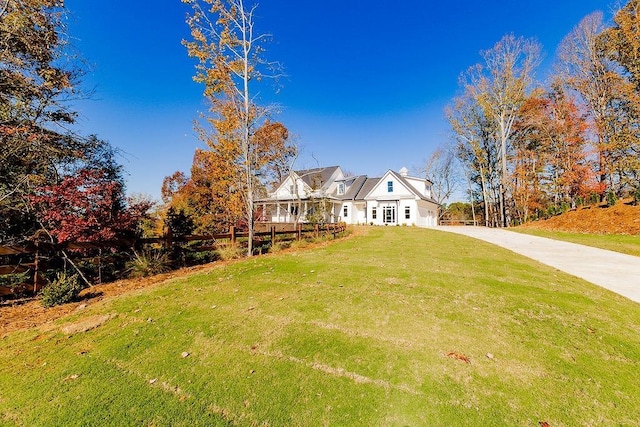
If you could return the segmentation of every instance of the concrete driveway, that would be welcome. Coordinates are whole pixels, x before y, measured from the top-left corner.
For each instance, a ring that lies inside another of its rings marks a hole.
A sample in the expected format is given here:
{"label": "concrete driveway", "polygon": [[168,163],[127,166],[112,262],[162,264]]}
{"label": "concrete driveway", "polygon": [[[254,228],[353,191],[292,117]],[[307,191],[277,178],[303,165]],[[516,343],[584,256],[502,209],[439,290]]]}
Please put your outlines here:
{"label": "concrete driveway", "polygon": [[563,271],[610,290],[640,303],[640,257],[633,256],[577,244],[518,233],[502,229],[482,227],[450,226],[439,226],[438,230],[460,234],[495,244]]}

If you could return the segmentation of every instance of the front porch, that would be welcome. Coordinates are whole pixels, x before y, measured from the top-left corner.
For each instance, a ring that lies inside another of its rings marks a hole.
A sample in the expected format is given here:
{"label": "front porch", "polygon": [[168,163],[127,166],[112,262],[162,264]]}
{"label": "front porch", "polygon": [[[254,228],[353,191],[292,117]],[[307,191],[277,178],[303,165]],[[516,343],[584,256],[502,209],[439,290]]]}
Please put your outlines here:
{"label": "front porch", "polygon": [[340,210],[342,205],[341,201],[335,201],[327,199],[321,200],[285,200],[269,201],[263,200],[256,203],[259,213],[256,222],[281,223],[336,223],[340,221]]}

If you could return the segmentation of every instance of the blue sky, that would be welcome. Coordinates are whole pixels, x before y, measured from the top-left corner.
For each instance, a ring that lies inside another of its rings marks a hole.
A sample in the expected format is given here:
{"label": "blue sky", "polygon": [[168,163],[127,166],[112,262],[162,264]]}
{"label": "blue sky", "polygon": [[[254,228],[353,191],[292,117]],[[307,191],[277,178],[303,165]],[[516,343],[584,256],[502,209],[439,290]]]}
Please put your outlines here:
{"label": "blue sky", "polygon": [[[262,31],[274,35],[265,56],[281,63],[287,76],[280,81],[279,91],[261,89],[261,103],[279,103],[281,112],[275,119],[284,122],[302,150],[296,168],[337,165],[353,173],[379,176],[389,169],[419,169],[434,148],[450,136],[443,109],[458,92],[458,75],[480,60],[479,52],[492,47],[504,34],[535,38],[542,44],[546,59],[537,76],[542,80],[561,40],[584,16],[599,9],[609,21],[616,0],[531,0],[439,1],[341,0],[303,1],[259,0],[257,23]],[[81,132],[96,134],[127,153],[121,160],[128,173],[127,185],[129,193],[146,193],[158,199],[163,178],[179,169],[188,173],[195,148],[204,146],[195,135],[192,124],[199,111],[207,110],[202,98],[202,87],[192,81],[194,65],[180,41],[189,35],[184,19],[189,9],[178,0],[145,1],[99,0],[65,0],[70,15],[68,25],[74,47],[91,66],[82,86],[95,90],[91,100],[76,101]]]}

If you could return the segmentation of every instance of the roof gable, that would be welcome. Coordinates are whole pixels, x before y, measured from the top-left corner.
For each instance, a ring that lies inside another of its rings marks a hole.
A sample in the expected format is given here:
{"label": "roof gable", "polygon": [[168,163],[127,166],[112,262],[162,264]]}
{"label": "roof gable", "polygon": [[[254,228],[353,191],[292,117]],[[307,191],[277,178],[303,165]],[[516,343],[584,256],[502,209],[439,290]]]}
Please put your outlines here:
{"label": "roof gable", "polygon": [[[395,198],[400,197],[416,197],[424,200],[433,201],[422,192],[417,189],[409,180],[400,174],[392,170],[388,170],[382,177],[377,179],[377,181],[366,194],[364,194],[363,199]],[[426,180],[419,179],[420,181],[424,181],[426,185]],[[418,180],[418,178],[412,178],[412,180]]]}
{"label": "roof gable", "polygon": [[305,194],[312,191],[310,187],[294,172],[291,172],[280,184],[271,194],[271,197],[280,198],[291,198],[301,194]]}
{"label": "roof gable", "polygon": [[364,197],[366,199],[392,198],[394,199],[400,196],[415,196],[415,190],[404,181],[400,176],[391,170],[388,170],[378,181]]}
{"label": "roof gable", "polygon": [[339,165],[325,168],[317,168],[290,172],[274,190],[269,195],[270,198],[281,199],[279,200],[305,198],[313,194],[317,194],[328,193],[333,183],[338,179],[344,177]]}

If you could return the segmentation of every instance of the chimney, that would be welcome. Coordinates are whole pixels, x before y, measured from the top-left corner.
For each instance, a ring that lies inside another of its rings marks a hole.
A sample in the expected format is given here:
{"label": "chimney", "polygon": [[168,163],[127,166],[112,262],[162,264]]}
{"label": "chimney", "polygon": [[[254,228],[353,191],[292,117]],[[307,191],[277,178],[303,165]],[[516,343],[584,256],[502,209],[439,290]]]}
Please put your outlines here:
{"label": "chimney", "polygon": [[406,167],[402,167],[399,171],[399,174],[404,177],[407,177],[409,172],[407,168]]}

